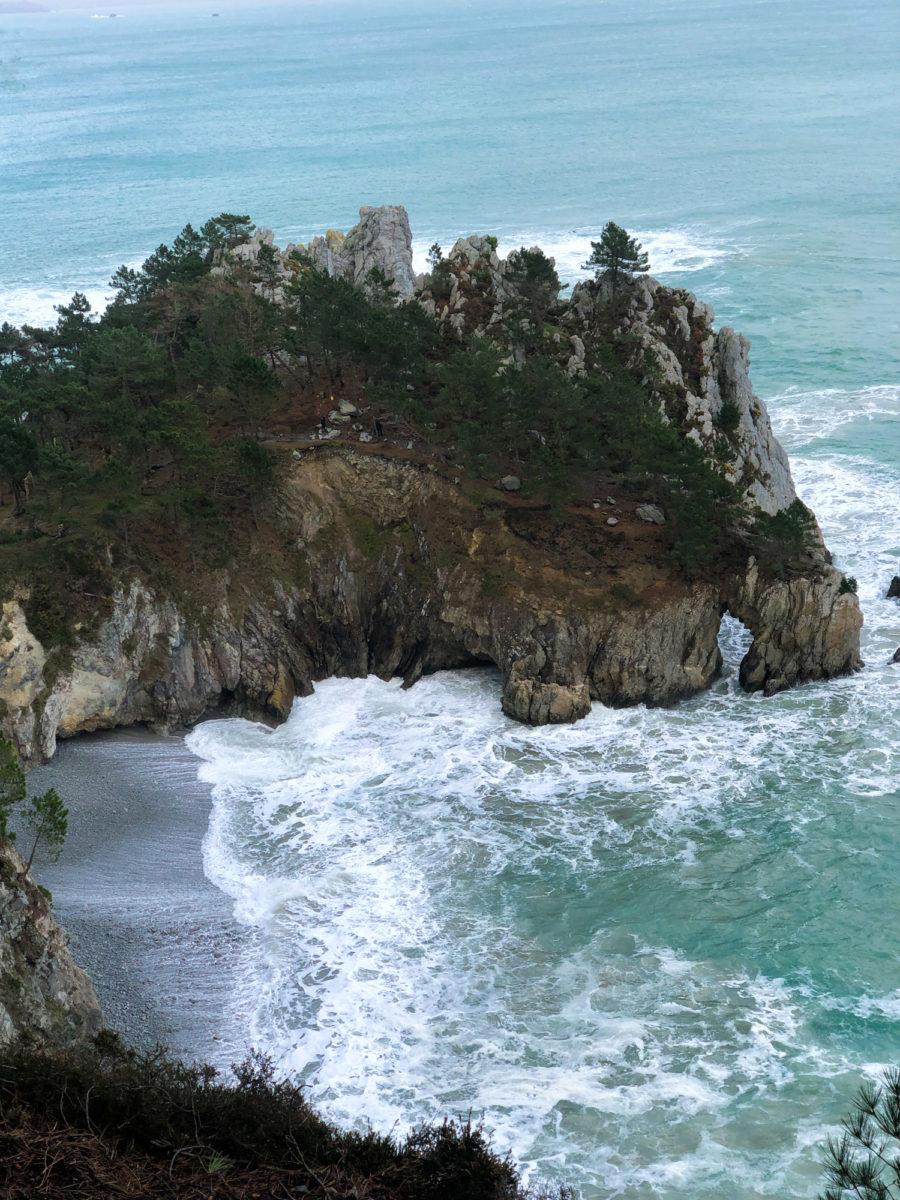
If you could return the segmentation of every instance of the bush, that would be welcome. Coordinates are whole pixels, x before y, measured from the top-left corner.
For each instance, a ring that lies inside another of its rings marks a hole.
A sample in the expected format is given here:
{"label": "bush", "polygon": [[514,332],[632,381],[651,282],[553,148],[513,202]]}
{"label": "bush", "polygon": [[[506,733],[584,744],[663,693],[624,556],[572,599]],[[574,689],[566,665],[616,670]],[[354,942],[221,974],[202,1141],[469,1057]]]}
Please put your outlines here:
{"label": "bush", "polygon": [[[233,1082],[220,1081],[214,1068],[171,1061],[163,1053],[141,1054],[124,1046],[117,1036],[105,1031],[86,1050],[50,1052],[19,1045],[0,1048],[0,1145],[16,1146],[16,1154],[0,1154],[0,1195],[68,1195],[80,1200],[98,1196],[98,1179],[104,1181],[103,1194],[177,1197],[274,1195],[268,1183],[277,1174],[280,1194],[307,1197],[374,1196],[388,1200],[539,1200],[539,1196],[522,1186],[512,1161],[494,1151],[484,1130],[469,1119],[421,1126],[400,1142],[375,1132],[347,1133],[324,1122],[311,1107],[299,1085],[276,1077],[270,1059],[255,1054],[233,1070]],[[572,1200],[566,1188],[540,1197]]]}
{"label": "bush", "polygon": [[732,399],[727,399],[723,401],[715,422],[719,430],[726,435],[730,435],[736,431],[740,423],[740,411],[738,406]]}
{"label": "bush", "polygon": [[797,566],[799,557],[812,546],[815,519],[811,511],[796,497],[792,504],[774,514],[760,513],[749,539],[750,545],[762,566],[782,576],[792,567]]}

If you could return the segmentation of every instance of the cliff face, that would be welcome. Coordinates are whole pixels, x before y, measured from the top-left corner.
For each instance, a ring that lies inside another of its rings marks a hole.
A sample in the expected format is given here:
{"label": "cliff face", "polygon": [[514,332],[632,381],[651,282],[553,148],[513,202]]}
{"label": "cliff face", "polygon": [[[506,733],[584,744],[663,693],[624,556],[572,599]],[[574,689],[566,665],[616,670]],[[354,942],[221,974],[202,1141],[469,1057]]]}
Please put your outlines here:
{"label": "cliff face", "polygon": [[101,1028],[102,1017],[93,988],[84,972],[75,966],[66,946],[64,934],[52,917],[47,901],[24,870],[24,864],[10,844],[0,844],[0,1044],[22,1034],[57,1045],[66,1045],[86,1040]]}
{"label": "cliff face", "polygon": [[29,633],[22,606],[15,600],[4,605],[0,665],[3,725],[29,761],[52,755],[57,736],[138,722],[166,725],[190,722],[217,704],[276,720],[286,716],[296,695],[309,695],[315,681],[332,675],[402,677],[410,685],[425,672],[477,663],[496,663],[504,677],[503,710],[529,724],[570,721],[586,714],[592,703],[665,705],[708,686],[720,667],[717,630],[727,608],[755,634],[740,675],[745,687],[773,692],[806,680],[840,674],[858,666],[859,609],[854,594],[841,592],[841,573],[821,561],[802,577],[783,581],[764,577],[751,561],[714,582],[687,583],[666,566],[659,527],[638,518],[635,505],[619,505],[616,527],[607,526],[605,511],[586,512],[564,523],[511,497],[473,499],[428,463],[384,449],[323,444],[294,454],[278,512],[286,543],[297,553],[296,580],[263,586],[252,574],[218,576],[201,614],[188,617],[173,598],[153,593],[137,580],[124,580],[98,633],[76,648],[66,669],[49,678],[45,648]]}
{"label": "cliff face", "polygon": [[[21,597],[7,599],[0,624],[0,724],[30,762],[52,755],[57,736],[136,722],[167,725],[190,722],[215,705],[282,720],[294,700],[327,675],[401,677],[410,685],[424,672],[474,663],[495,663],[503,674],[503,709],[517,720],[538,724],[578,719],[598,700],[608,704],[667,704],[707,687],[720,668],[717,632],[726,609],[745,623],[754,639],[740,670],[742,686],[770,694],[801,682],[843,674],[859,666],[860,608],[820,542],[784,579],[762,571],[741,539],[715,577],[689,584],[672,569],[658,525],[665,515],[636,502],[599,501],[559,518],[496,491],[468,494],[442,464],[396,447],[373,443],[362,425],[345,424],[341,442],[318,441],[293,452],[273,517],[291,565],[277,580],[259,577],[251,562],[228,574],[212,574],[190,594],[166,595],[135,578],[121,578],[101,620],[61,663],[29,631]],[[436,273],[413,280],[411,239],[404,209],[361,209],[359,226],[265,257],[282,283],[299,267],[295,249],[320,268],[361,284],[374,267],[391,279],[401,296],[413,296],[451,335],[486,334],[517,319],[523,309],[553,311],[553,351],[568,375],[578,375],[616,342],[644,381],[665,419],[702,447],[710,463],[739,487],[748,521],[754,512],[778,513],[796,498],[787,461],[748,377],[748,342],[730,329],[712,330],[712,310],[686,291],[662,287],[652,279],[637,280],[615,298],[607,280],[577,286],[568,302],[528,284],[521,255],[499,260],[492,238],[461,238]],[[252,267],[272,237],[265,229],[234,251],[233,260]],[[261,287],[278,298],[271,269]]]}

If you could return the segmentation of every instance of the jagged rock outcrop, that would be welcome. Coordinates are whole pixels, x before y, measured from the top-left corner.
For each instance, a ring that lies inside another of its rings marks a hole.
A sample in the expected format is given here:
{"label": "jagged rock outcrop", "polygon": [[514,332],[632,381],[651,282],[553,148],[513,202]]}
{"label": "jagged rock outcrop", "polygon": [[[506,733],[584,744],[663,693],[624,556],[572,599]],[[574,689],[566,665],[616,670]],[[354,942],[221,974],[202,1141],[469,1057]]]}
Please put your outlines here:
{"label": "jagged rock outcrop", "polygon": [[[638,368],[640,351],[649,350],[654,355],[661,375],[656,384],[662,410],[688,436],[693,438],[715,459],[723,442],[728,444],[728,458],[723,467],[724,473],[743,489],[748,502],[771,515],[790,504],[796,497],[786,454],[774,436],[766,406],[753,392],[749,374],[749,341],[729,327],[712,330],[713,309],[685,290],[664,288],[653,278],[645,278],[631,285],[629,311],[621,326],[621,334],[637,339],[638,344],[631,363]],[[733,406],[733,426],[723,427],[723,413],[728,405]]]}
{"label": "jagged rock outcrop", "polygon": [[74,964],[66,945],[64,933],[53,919],[47,900],[24,870],[24,863],[11,845],[0,842],[0,1044],[24,1033],[52,1045],[67,1045],[83,1041],[94,1035],[102,1026],[102,1015],[92,985],[83,971]]}
{"label": "jagged rock outcrop", "polygon": [[[713,309],[685,290],[662,287],[653,277],[626,282],[615,305],[611,281],[605,278],[595,282],[576,284],[570,300],[559,301],[555,291],[545,296],[545,306],[567,337],[557,336],[559,363],[570,378],[586,371],[599,344],[611,339],[630,346],[630,366],[637,374],[645,374],[664,416],[701,445],[718,468],[743,491],[748,508],[774,514],[796,499],[787,456],[775,438],[764,402],[754,395],[749,378],[749,342],[729,327],[713,330]],[[529,306],[514,254],[505,260],[498,258],[493,238],[471,237],[458,240],[445,261],[433,273],[416,278],[416,295],[427,311],[459,336],[489,332]]]}
{"label": "jagged rock outcrop", "polygon": [[412,238],[406,210],[401,206],[383,206],[376,208],[366,206],[359,210],[360,222],[346,234],[340,256],[345,264],[345,276],[358,286],[362,286],[372,270],[380,270],[390,279],[401,298],[411,297],[414,289],[414,275],[412,267]]}
{"label": "jagged rock outcrop", "polygon": [[841,675],[860,660],[848,661],[847,648],[857,640],[861,622],[856,596],[847,589],[841,572],[828,565],[813,573],[788,580],[765,578],[752,558],[745,572],[733,578],[727,601],[729,610],[754,633],[754,639],[740,666],[740,683],[746,689],[772,695],[803,681]]}
{"label": "jagged rock outcrop", "polygon": [[[360,221],[346,235],[332,230],[305,245],[289,244],[282,250],[274,246],[272,231],[264,228],[256,229],[250,238],[229,251],[231,262],[247,266],[256,276],[254,285],[259,292],[279,304],[285,299],[284,287],[296,274],[302,262],[306,261],[333,277],[343,278],[357,286],[364,287],[372,270],[381,271],[392,284],[399,298],[406,299],[414,293],[415,279],[412,266],[412,237],[405,207],[388,205],[379,207],[365,206],[359,210]],[[225,260],[213,267],[214,274],[225,274],[230,268]],[[260,255],[264,246],[272,253]]]}
{"label": "jagged rock outcrop", "polygon": [[51,675],[48,652],[31,634],[20,602],[4,605],[0,666],[1,723],[28,761],[52,755],[57,736],[140,721],[163,726],[190,722],[218,704],[278,721],[317,680],[330,676],[402,676],[408,684],[436,669],[494,662],[504,675],[503,710],[517,719],[536,724],[574,720],[588,712],[593,699],[610,704],[667,704],[707,687],[719,670],[718,628],[726,609],[744,621],[755,637],[742,669],[743,685],[772,692],[805,680],[844,673],[858,666],[859,611],[855,595],[841,588],[841,574],[825,564],[811,564],[808,574],[785,581],[764,577],[753,562],[713,583],[688,583],[666,566],[662,528],[638,518],[635,505],[621,505],[615,532],[593,510],[568,523],[561,541],[552,515],[504,498],[480,507],[430,464],[384,449],[323,444],[293,457],[278,520],[297,557],[294,583],[221,576],[204,588],[211,600],[189,620],[174,598],[153,592],[138,580],[123,581],[96,633],[74,649],[64,666]]}

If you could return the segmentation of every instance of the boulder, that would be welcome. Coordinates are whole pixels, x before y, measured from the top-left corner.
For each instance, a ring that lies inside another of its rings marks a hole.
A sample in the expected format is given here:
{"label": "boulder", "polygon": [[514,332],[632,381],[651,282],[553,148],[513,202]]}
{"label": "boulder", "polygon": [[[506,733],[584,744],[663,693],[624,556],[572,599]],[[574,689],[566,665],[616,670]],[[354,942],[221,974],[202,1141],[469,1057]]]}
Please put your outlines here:
{"label": "boulder", "polygon": [[495,486],[500,490],[510,492],[516,492],[520,490],[521,486],[521,482],[519,478],[513,475],[508,475],[501,478]]}
{"label": "boulder", "polygon": [[891,581],[886,596],[888,598],[900,598],[900,576],[895,575]]}
{"label": "boulder", "polygon": [[636,515],[643,521],[650,523],[659,525],[664,524],[666,519],[664,513],[658,506],[649,504],[639,506],[636,510]]}

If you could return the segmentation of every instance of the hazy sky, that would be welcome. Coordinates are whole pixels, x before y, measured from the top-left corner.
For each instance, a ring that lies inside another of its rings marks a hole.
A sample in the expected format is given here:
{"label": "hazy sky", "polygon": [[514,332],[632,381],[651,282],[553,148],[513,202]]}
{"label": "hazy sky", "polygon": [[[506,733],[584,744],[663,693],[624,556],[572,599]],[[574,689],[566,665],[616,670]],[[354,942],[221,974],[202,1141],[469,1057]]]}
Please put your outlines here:
{"label": "hazy sky", "polygon": [[[41,7],[51,10],[88,10],[101,13],[124,12],[136,8],[154,8],[167,9],[187,7],[196,8],[205,8],[211,11],[237,7],[250,7],[258,3],[259,7],[267,7],[279,4],[292,4],[299,7],[298,0],[35,0]],[[308,6],[311,2],[332,5],[343,3],[346,0],[302,0],[302,6]]]}

